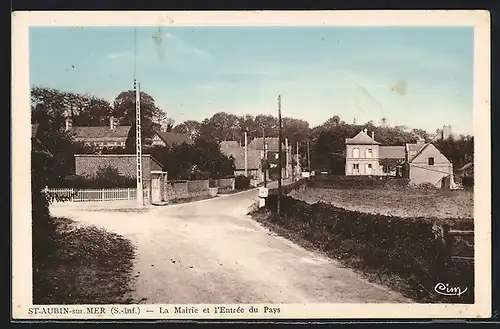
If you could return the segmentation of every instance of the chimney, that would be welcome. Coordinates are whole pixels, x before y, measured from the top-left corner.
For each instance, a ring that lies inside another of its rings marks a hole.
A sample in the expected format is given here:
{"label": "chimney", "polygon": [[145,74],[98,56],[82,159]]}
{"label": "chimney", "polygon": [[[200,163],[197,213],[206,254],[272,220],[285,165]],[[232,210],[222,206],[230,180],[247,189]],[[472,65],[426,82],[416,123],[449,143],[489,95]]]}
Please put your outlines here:
{"label": "chimney", "polygon": [[114,116],[111,116],[109,120],[110,126],[110,130],[113,130],[115,127],[115,121]]}
{"label": "chimney", "polygon": [[374,141],[374,133],[373,130],[371,133],[371,137]]}
{"label": "chimney", "polygon": [[66,117],[65,122],[65,130],[68,131],[72,128],[72,119],[70,117]]}

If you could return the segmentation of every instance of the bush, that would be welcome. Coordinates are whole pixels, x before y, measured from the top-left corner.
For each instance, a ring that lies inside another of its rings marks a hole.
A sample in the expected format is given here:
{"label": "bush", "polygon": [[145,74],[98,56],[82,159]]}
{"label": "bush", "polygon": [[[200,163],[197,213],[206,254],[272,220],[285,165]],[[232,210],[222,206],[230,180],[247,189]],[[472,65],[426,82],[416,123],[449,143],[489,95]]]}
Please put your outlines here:
{"label": "bush", "polygon": [[240,176],[236,176],[235,181],[235,189],[237,190],[248,189],[250,186],[250,178],[242,175]]}
{"label": "bush", "polygon": [[60,188],[89,189],[116,188],[132,188],[136,187],[136,179],[121,175],[116,168],[109,166],[99,167],[95,175],[89,177],[78,175],[74,175],[68,176],[61,181],[57,182],[53,187]]}
{"label": "bush", "polygon": [[[319,202],[311,205],[283,195],[280,202],[281,214],[273,216],[271,220],[280,225],[298,233],[335,257],[347,261],[348,264],[371,272],[396,274],[414,288],[412,292],[417,300],[426,300],[440,298],[429,294],[436,282],[468,282],[473,286],[474,275],[472,266],[463,270],[454,272],[450,269],[453,265],[448,263],[441,240],[440,233],[433,220],[424,218],[403,218],[350,211]],[[277,206],[277,195],[271,193],[266,200],[266,208],[275,214]],[[463,296],[469,303],[473,296],[473,292]],[[426,287],[422,291],[421,286]]]}

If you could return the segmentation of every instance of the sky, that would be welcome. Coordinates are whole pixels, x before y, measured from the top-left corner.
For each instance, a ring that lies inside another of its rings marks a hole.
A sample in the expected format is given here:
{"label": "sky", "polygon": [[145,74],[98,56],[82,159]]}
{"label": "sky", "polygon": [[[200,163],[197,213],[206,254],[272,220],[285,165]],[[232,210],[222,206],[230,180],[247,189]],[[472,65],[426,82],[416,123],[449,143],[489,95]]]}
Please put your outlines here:
{"label": "sky", "polygon": [[[277,96],[282,95],[282,115],[307,120],[313,127],[336,115],[350,124],[355,120],[359,124],[372,120],[377,124],[385,117],[389,125],[403,125],[413,128],[422,128],[432,132],[444,125],[450,124],[454,133],[472,134],[473,125],[473,27],[340,27],[336,26],[298,27],[170,27],[137,27],[136,32],[135,72],[142,90],[152,96],[160,108],[178,124],[186,120],[202,120],[220,111],[238,114],[277,114]],[[121,91],[133,89],[134,67],[134,27],[30,27],[30,85],[47,87],[80,93],[88,93],[112,101]]]}

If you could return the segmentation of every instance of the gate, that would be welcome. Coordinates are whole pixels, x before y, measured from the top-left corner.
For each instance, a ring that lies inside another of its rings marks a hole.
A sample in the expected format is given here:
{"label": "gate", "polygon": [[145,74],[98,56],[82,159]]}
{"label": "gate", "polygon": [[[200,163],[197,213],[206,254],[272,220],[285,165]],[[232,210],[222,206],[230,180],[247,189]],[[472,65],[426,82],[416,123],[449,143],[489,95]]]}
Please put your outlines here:
{"label": "gate", "polygon": [[154,203],[160,203],[165,200],[164,195],[164,182],[166,179],[167,174],[166,172],[158,171],[154,171],[152,172],[151,173],[151,191],[152,193],[151,198],[151,202]]}

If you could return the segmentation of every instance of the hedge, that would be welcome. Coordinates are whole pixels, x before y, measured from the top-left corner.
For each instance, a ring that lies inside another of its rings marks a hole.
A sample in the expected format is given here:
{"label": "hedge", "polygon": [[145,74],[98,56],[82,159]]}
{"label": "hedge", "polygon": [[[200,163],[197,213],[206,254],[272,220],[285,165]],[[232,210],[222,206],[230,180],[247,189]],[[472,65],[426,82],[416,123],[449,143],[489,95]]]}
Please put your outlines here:
{"label": "hedge", "polygon": [[[462,284],[466,283],[470,291],[461,296],[460,302],[473,302],[474,273],[471,265],[458,269],[448,262],[441,240],[439,227],[432,220],[425,218],[403,218],[350,211],[319,202],[311,204],[282,195],[280,202],[281,216],[276,215],[277,195],[271,193],[266,200],[266,209],[272,213],[270,220],[276,224],[297,233],[321,249],[330,253],[336,258],[350,262],[352,266],[373,272],[395,274],[413,288],[412,293],[414,298],[421,301],[435,300],[443,297],[432,293],[435,283],[442,282]],[[461,227],[465,229],[474,229],[471,221],[468,227]]]}
{"label": "hedge", "polygon": [[336,176],[315,176],[310,179],[308,183],[309,187],[326,188],[364,188],[387,187],[403,187],[409,185],[409,179],[401,178],[378,176],[380,177],[372,176],[373,177],[365,176],[351,176],[340,175]]}
{"label": "hedge", "polygon": [[250,186],[250,178],[249,178],[245,176],[241,175],[235,177],[235,189],[237,190],[248,189]]}

